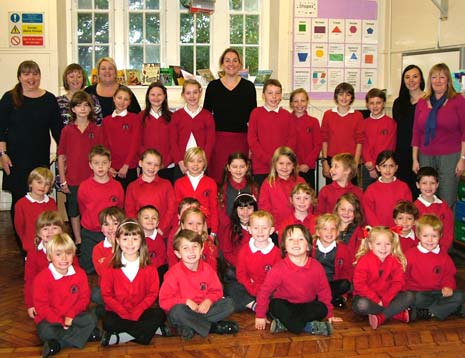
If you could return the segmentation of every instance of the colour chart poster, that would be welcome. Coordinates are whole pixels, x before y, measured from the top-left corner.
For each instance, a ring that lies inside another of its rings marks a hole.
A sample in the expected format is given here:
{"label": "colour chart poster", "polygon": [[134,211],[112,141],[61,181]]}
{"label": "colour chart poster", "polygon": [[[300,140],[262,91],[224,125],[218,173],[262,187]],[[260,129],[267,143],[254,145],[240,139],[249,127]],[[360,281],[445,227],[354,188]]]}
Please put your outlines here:
{"label": "colour chart poster", "polygon": [[376,87],[378,59],[378,36],[379,31],[377,19],[378,5],[376,0],[294,0],[293,27],[293,89],[301,87],[311,93],[312,98],[319,99],[332,99],[335,86],[344,81],[353,84],[357,98],[364,98],[365,93],[372,87]]}

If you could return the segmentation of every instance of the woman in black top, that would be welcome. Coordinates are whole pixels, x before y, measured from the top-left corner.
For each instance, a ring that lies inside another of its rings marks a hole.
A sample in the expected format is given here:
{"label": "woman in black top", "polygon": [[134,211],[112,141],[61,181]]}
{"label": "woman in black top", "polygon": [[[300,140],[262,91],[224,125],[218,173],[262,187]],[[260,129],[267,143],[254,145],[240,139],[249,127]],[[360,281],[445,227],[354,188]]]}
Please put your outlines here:
{"label": "woman in black top", "polygon": [[418,101],[424,94],[425,83],[421,69],[415,65],[409,65],[404,70],[402,74],[399,96],[394,102],[393,107],[393,118],[397,123],[397,138],[396,151],[399,168],[396,174],[397,177],[408,184],[412,192],[414,198],[418,197],[419,192],[416,186],[416,178],[415,174],[412,170],[412,145],[411,147],[413,124],[416,105]]}
{"label": "woman in black top", "polygon": [[212,113],[215,121],[216,133],[215,147],[213,151],[212,158],[207,158],[210,164],[208,170],[209,175],[218,183],[221,181],[223,172],[228,156],[234,152],[241,152],[248,155],[247,133],[248,123],[250,113],[257,105],[256,91],[253,83],[240,77],[239,72],[242,68],[242,62],[239,54],[236,49],[228,48],[223,53],[220,58],[220,66],[224,72],[224,76],[219,79],[211,81],[206,90],[205,98],[203,107]]}

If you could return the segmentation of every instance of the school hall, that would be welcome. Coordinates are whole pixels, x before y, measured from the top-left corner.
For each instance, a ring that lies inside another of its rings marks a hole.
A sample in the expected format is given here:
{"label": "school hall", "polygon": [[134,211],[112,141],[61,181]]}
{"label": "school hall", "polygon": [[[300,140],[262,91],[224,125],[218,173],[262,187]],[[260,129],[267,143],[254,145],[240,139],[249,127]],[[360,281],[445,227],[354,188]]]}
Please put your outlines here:
{"label": "school hall", "polygon": [[[465,43],[463,39],[465,4],[462,0],[293,0],[286,1],[270,0],[246,1],[216,0],[213,13],[209,17],[210,30],[207,42],[208,63],[191,61],[193,70],[209,67],[215,76],[219,70],[218,60],[223,50],[230,46],[234,15],[255,21],[258,37],[254,50],[246,50],[250,44],[244,39],[243,52],[257,59],[255,69],[272,70],[272,78],[279,79],[283,86],[283,107],[288,108],[288,94],[297,87],[308,88],[310,97],[309,114],[321,120],[324,112],[334,106],[332,82],[342,78],[352,81],[356,90],[355,109],[366,109],[364,97],[370,83],[387,92],[386,113],[391,114],[393,101],[398,95],[403,67],[412,63],[420,65],[426,77],[430,67],[438,62],[446,62],[453,72],[465,67]],[[165,68],[186,61],[186,52],[179,43],[185,9],[177,0],[142,1],[120,0],[20,0],[13,2],[4,0],[0,5],[0,15],[5,20],[0,35],[1,93],[10,90],[17,83],[16,70],[21,60],[35,60],[41,68],[41,87],[57,95],[64,93],[61,74],[67,65],[85,57],[91,68],[100,56],[80,57],[91,47],[102,41],[109,50],[100,50],[112,57],[121,69],[131,68],[133,63],[158,62]],[[334,333],[328,337],[285,332],[273,334],[268,330],[259,331],[254,328],[254,314],[250,311],[233,314],[231,318],[239,324],[240,332],[232,336],[212,334],[205,338],[197,335],[187,342],[178,336],[168,337],[155,336],[148,347],[132,343],[102,347],[99,342],[88,343],[84,349],[64,348],[57,357],[280,357],[465,357],[465,319],[453,317],[443,321],[420,321],[407,324],[392,320],[375,330],[371,329],[366,318],[354,315],[349,302],[345,309],[335,309],[335,314],[344,320],[334,323]],[[23,292],[24,278],[24,260],[15,241],[9,212],[10,194],[0,190],[0,357],[41,357],[42,343],[38,337],[35,324],[27,315]],[[155,50],[140,46],[129,26],[132,6],[134,18],[147,16],[142,10],[154,3],[160,20]],[[85,44],[77,40],[80,19],[96,26],[107,8],[109,29],[107,40],[96,39],[96,30]],[[321,32],[322,26],[328,29],[342,19],[345,32],[350,33],[356,25],[362,30],[373,25],[374,35],[350,40],[324,37]],[[452,257],[457,267],[457,288],[465,291],[465,246],[455,243]],[[312,56],[324,55],[329,59],[329,54],[344,53],[345,58],[354,58],[335,67],[329,60],[312,62]],[[180,86],[170,86],[168,92],[172,109],[183,107]],[[143,108],[146,86],[130,86]],[[262,105],[261,87],[256,85],[258,105]],[[96,284],[97,276],[90,276],[90,284]],[[144,54],[134,60],[132,56],[139,51]],[[29,15],[29,20],[20,21],[23,14]],[[320,175],[319,186],[324,185],[324,178]],[[354,11],[336,11],[348,7]],[[156,60],[151,60],[148,54],[155,54]],[[0,169],[0,184],[3,173]]]}

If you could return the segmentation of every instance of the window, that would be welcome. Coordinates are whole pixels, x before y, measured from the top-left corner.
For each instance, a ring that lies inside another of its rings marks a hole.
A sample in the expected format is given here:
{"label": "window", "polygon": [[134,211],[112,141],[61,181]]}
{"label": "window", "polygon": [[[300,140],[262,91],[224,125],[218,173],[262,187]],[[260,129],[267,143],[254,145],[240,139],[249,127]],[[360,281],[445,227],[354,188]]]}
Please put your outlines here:
{"label": "window", "polygon": [[110,6],[108,0],[78,0],[77,5],[76,21],[77,25],[76,37],[77,43],[77,61],[89,74],[98,59],[110,55],[110,37],[109,33],[110,27]]}
{"label": "window", "polygon": [[243,59],[244,67],[249,69],[249,72],[252,76],[257,74],[259,62],[259,22],[260,24],[259,0],[229,0],[230,18],[230,42],[231,46],[238,50]]}

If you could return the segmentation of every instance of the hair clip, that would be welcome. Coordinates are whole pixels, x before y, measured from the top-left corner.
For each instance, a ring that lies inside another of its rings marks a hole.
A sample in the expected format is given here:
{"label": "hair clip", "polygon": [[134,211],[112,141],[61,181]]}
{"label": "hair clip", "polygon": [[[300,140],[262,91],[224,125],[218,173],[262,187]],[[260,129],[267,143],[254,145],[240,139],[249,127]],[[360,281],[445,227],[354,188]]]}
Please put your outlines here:
{"label": "hair clip", "polygon": [[251,198],[256,201],[257,201],[255,196],[253,194],[247,193],[240,193],[236,196],[235,200],[236,200],[240,197],[243,196],[247,196]]}
{"label": "hair clip", "polygon": [[402,227],[400,226],[392,226],[394,227],[390,227],[390,230],[394,233],[398,235],[401,235],[402,233]]}
{"label": "hair clip", "polygon": [[365,239],[368,237],[369,233],[372,229],[372,227],[368,225],[366,225],[366,226],[362,228],[362,238]]}

